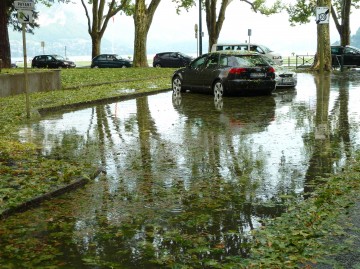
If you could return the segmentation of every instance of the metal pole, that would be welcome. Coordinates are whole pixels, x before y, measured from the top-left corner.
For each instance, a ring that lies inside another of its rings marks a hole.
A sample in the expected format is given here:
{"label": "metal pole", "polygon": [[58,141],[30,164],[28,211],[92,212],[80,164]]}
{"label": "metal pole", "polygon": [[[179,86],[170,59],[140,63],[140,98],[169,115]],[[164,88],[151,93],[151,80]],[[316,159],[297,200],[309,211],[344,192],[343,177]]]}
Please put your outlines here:
{"label": "metal pole", "polygon": [[25,28],[25,23],[22,23],[22,30],[23,46],[24,64],[24,71],[25,81],[24,81],[26,101],[26,112],[27,118],[30,118],[30,104],[29,97],[28,82],[27,63],[26,41]]}
{"label": "metal pole", "polygon": [[203,0],[199,0],[199,56],[203,55],[202,54],[202,12],[201,1]]}

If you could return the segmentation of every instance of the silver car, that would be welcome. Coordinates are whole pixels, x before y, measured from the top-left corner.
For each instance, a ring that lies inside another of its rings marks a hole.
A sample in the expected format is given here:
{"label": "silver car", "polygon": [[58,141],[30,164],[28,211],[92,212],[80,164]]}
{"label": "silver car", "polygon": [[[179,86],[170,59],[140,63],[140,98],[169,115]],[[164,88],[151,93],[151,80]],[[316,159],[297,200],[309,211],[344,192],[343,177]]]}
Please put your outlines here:
{"label": "silver car", "polygon": [[274,61],[279,65],[283,65],[283,60],[281,55],[280,54],[273,51],[267,47],[263,45],[252,43],[217,43],[219,44],[214,44],[211,49],[212,52],[217,51],[227,50],[246,51],[256,52],[264,55],[270,59]]}
{"label": "silver car", "polygon": [[275,70],[275,74],[276,88],[283,87],[295,87],[297,84],[297,73],[283,66],[278,65],[274,60],[269,59],[268,62]]}

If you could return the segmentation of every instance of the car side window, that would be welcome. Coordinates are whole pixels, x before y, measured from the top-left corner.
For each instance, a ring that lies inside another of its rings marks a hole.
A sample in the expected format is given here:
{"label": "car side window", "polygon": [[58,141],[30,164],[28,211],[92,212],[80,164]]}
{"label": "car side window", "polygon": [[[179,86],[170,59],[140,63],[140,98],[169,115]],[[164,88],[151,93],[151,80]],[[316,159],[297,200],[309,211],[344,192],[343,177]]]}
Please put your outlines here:
{"label": "car side window", "polygon": [[105,61],[106,59],[106,55],[100,55],[98,58],[99,61]]}
{"label": "car side window", "polygon": [[228,57],[225,55],[220,55],[220,66],[223,67],[228,66]]}
{"label": "car side window", "polygon": [[206,67],[211,67],[213,68],[218,66],[219,60],[219,55],[217,54],[212,54],[211,56],[210,54],[210,58],[209,56],[206,63]]}
{"label": "car side window", "polygon": [[331,50],[331,54],[339,54],[339,48],[335,47],[332,47]]}
{"label": "car side window", "polygon": [[196,60],[193,61],[190,67],[194,69],[199,68],[201,68],[205,66],[206,58],[207,60],[207,55],[205,55],[201,57]]}

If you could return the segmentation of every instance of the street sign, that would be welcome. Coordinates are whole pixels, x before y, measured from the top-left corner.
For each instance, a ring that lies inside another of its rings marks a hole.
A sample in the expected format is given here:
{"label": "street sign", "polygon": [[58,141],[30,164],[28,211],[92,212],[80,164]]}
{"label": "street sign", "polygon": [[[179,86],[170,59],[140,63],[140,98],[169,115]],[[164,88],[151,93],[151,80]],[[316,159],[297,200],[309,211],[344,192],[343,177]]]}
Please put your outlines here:
{"label": "street sign", "polygon": [[29,10],[19,10],[17,16],[18,14],[18,21],[21,23],[32,23],[34,22],[33,17],[33,11]]}
{"label": "street sign", "polygon": [[329,8],[327,7],[317,7],[316,10],[316,23],[319,24],[327,24],[329,23],[329,19],[330,15]]}
{"label": "street sign", "polygon": [[26,1],[22,0],[24,1],[14,1],[14,8],[18,10],[34,10],[35,8],[35,2],[33,1]]}

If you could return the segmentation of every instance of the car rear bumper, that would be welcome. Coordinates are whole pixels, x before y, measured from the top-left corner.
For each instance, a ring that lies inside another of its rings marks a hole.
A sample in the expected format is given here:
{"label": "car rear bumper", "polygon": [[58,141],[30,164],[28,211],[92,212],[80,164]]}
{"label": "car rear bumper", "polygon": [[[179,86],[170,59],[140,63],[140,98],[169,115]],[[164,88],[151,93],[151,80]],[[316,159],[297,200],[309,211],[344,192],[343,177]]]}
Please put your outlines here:
{"label": "car rear bumper", "polygon": [[227,82],[226,92],[230,94],[243,93],[271,93],[275,88],[275,84],[276,84],[275,80],[233,80]]}

